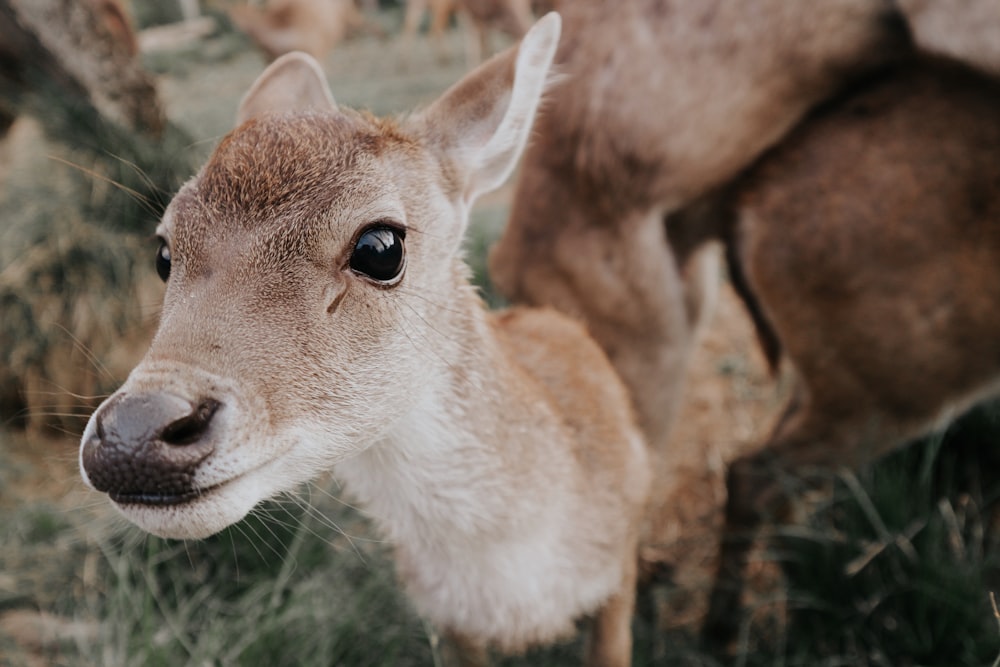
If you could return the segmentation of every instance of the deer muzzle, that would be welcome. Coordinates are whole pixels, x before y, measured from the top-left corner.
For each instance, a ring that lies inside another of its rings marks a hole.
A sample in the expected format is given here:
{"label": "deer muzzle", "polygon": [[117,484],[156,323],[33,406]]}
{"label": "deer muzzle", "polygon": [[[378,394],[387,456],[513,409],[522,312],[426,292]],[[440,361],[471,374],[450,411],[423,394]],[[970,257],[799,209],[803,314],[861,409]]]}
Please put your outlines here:
{"label": "deer muzzle", "polygon": [[100,407],[94,418],[94,427],[84,442],[81,453],[81,463],[88,480],[96,490],[107,493],[112,500],[120,505],[134,504],[152,506],[176,505],[192,500],[209,490],[196,487],[194,481],[197,468],[215,449],[213,421],[223,405],[213,398],[188,399],[168,392],[118,395]]}

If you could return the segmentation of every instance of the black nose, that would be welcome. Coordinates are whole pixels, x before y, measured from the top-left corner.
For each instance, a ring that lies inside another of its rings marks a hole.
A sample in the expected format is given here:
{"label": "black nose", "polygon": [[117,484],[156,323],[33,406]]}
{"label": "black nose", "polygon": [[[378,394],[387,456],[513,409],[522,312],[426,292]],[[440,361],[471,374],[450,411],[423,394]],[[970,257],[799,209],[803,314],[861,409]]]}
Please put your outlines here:
{"label": "black nose", "polygon": [[158,505],[175,504],[191,499],[200,492],[192,483],[198,465],[213,452],[212,421],[222,404],[210,398],[193,402],[174,394],[157,393],[119,396],[100,408],[95,418],[97,432],[83,444],[82,463],[90,483],[98,490],[105,492],[116,502]]}

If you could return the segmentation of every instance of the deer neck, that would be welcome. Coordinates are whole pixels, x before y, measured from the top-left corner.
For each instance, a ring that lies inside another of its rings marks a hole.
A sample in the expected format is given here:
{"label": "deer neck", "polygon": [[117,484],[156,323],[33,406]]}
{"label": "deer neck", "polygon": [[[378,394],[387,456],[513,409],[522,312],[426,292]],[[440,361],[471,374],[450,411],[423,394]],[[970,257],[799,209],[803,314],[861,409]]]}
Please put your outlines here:
{"label": "deer neck", "polygon": [[435,325],[426,335],[435,337],[438,349],[426,352],[426,372],[413,405],[377,443],[336,466],[335,475],[394,543],[480,541],[525,527],[511,516],[511,507],[520,503],[513,495],[511,480],[525,475],[533,449],[525,440],[546,437],[542,424],[558,428],[546,403],[523,399],[525,375],[504,353],[483,305],[471,287],[464,286],[458,298],[422,318]]}

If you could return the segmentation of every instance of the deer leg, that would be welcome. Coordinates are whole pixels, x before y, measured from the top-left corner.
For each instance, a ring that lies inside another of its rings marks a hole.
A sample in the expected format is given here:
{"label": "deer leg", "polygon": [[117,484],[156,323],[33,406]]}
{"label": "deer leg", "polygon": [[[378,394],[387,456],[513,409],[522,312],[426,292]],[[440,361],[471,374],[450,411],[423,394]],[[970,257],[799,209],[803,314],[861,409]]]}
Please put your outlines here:
{"label": "deer leg", "polygon": [[737,633],[741,620],[741,604],[747,555],[761,526],[768,522],[790,520],[793,499],[799,490],[787,483],[789,479],[798,479],[807,467],[829,467],[847,462],[857,463],[859,435],[870,420],[866,415],[841,414],[834,410],[835,402],[815,401],[798,388],[775,427],[771,437],[762,448],[731,463],[727,473],[727,497],[717,573],[702,634],[704,642],[718,652],[726,652]]}
{"label": "deer leg", "polygon": [[451,17],[455,10],[455,3],[448,0],[433,0],[431,7],[431,20],[429,30],[429,35],[432,41],[438,61],[442,63],[447,62],[450,58],[445,34]]}
{"label": "deer leg", "polygon": [[710,316],[719,280],[719,253],[695,227],[670,224],[659,207],[603,212],[607,204],[580,191],[572,166],[547,164],[543,147],[535,146],[526,157],[507,228],[491,253],[490,270],[494,283],[510,300],[526,304],[551,306],[584,322],[614,365],[634,401],[638,419],[653,452],[664,452],[674,417],[679,408],[685,375],[700,324]]}
{"label": "deer leg", "polygon": [[550,267],[546,276],[524,276],[532,282],[522,284],[531,292],[526,299],[529,303],[550,304],[585,321],[591,333],[605,351],[628,388],[635,405],[640,424],[653,451],[663,451],[675,413],[679,407],[681,390],[695,336],[687,314],[692,310],[679,259],[673,252],[658,213],[648,212],[635,215],[614,225],[585,225],[568,230],[547,249],[550,256],[521,266]]}
{"label": "deer leg", "polygon": [[632,648],[631,621],[634,613],[637,581],[638,563],[636,556],[637,541],[634,548],[629,550],[620,590],[599,610],[592,620],[587,659],[585,663],[587,667],[627,667],[631,664]]}
{"label": "deer leg", "polygon": [[491,662],[486,647],[481,643],[453,631],[447,631],[440,636],[439,651],[440,664],[444,667],[489,667]]}
{"label": "deer leg", "polygon": [[419,30],[420,24],[428,6],[428,0],[407,0],[405,10],[403,26],[401,32],[401,36],[407,44],[411,44]]}
{"label": "deer leg", "polygon": [[715,581],[710,595],[708,611],[702,632],[703,643],[716,653],[725,654],[736,637],[741,621],[741,603],[747,557],[764,516],[756,509],[766,504],[765,498],[774,496],[777,488],[773,485],[768,463],[771,452],[766,449],[732,462],[727,473],[727,501],[725,507],[724,525],[720,540],[719,556]]}
{"label": "deer leg", "polygon": [[731,462],[726,475],[727,496],[716,577],[710,596],[708,610],[702,633],[704,643],[718,653],[725,653],[736,636],[741,620],[741,601],[744,584],[744,570],[747,558],[757,532],[769,512],[774,512],[780,504],[780,487],[777,483],[774,467],[780,447],[779,438],[791,435],[797,431],[803,414],[802,394],[796,391],[776,424],[769,441],[760,450]]}

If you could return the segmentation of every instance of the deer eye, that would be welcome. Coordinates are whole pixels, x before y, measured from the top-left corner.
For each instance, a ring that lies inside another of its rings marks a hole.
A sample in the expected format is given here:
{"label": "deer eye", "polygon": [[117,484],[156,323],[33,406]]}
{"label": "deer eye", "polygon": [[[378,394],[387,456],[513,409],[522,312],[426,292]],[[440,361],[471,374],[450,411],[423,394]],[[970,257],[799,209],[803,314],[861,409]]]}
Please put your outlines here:
{"label": "deer eye", "polygon": [[156,255],[155,262],[156,270],[161,279],[165,282],[169,279],[171,265],[171,256],[169,247],[165,240],[161,238],[159,248]]}
{"label": "deer eye", "polygon": [[397,280],[402,273],[405,263],[405,254],[403,242],[404,235],[402,231],[386,225],[378,225],[369,228],[362,233],[356,242],[349,264],[353,271],[381,283],[391,283]]}

